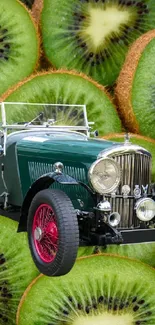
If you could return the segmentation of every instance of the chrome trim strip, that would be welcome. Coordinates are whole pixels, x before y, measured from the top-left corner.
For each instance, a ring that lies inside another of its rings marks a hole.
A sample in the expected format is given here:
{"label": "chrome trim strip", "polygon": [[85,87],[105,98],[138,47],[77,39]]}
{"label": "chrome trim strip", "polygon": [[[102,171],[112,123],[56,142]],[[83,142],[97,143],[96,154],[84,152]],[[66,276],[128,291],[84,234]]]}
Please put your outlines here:
{"label": "chrome trim strip", "polygon": [[151,157],[151,153],[142,147],[137,145],[131,144],[124,144],[116,147],[101,151],[97,157],[97,159],[104,158],[108,156],[108,157],[117,156],[121,156],[125,154],[130,154],[137,153],[142,155],[146,155],[150,157]]}

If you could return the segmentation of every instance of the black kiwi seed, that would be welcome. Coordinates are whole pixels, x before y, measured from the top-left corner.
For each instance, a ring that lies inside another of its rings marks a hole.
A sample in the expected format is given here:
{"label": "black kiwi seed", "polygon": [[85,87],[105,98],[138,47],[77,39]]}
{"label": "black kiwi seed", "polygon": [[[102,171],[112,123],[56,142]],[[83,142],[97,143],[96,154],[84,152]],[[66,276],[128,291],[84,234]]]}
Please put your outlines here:
{"label": "black kiwi seed", "polygon": [[137,297],[135,297],[137,296],[133,297],[132,302],[133,303],[137,301]]}
{"label": "black kiwi seed", "polygon": [[4,257],[3,256],[0,260],[0,265],[4,264],[6,261]]}
{"label": "black kiwi seed", "polygon": [[150,12],[148,8],[144,10],[144,13],[148,14]]}
{"label": "black kiwi seed", "polygon": [[[10,48],[10,44],[6,43],[8,44],[5,44],[5,40],[9,39],[8,38],[7,32],[8,34],[8,29],[4,28],[2,30],[0,26],[0,41],[2,48],[0,48],[0,58],[6,61],[8,61],[9,57],[8,59],[8,53]],[[0,264],[2,264],[1,262],[0,260]]]}
{"label": "black kiwi seed", "polygon": [[141,305],[145,303],[145,300],[144,299],[140,299],[142,300],[138,301],[138,304]]}
{"label": "black kiwi seed", "polygon": [[118,305],[116,304],[114,304],[113,309],[115,312],[118,308]]}
{"label": "black kiwi seed", "polygon": [[122,310],[125,306],[125,305],[122,301],[119,306],[119,309]]}
{"label": "black kiwi seed", "polygon": [[100,296],[98,299],[99,304],[100,303],[104,302],[104,296]]}
{"label": "black kiwi seed", "polygon": [[86,43],[81,43],[81,47],[84,48],[88,47],[87,46]]}
{"label": "black kiwi seed", "polygon": [[4,34],[8,32],[8,29],[3,29],[2,32]]}
{"label": "black kiwi seed", "polygon": [[7,50],[8,48],[9,50],[10,46],[9,44],[5,44],[4,46]]}
{"label": "black kiwi seed", "polygon": [[78,309],[81,310],[82,310],[82,304],[78,303],[77,306]]}
{"label": "black kiwi seed", "polygon": [[70,314],[69,313],[67,310],[63,310],[63,314],[66,315]]}
{"label": "black kiwi seed", "polygon": [[132,5],[132,1],[128,1],[126,4],[127,6],[131,6]]}
{"label": "black kiwi seed", "polygon": [[93,304],[93,308],[95,309],[99,308],[97,306],[97,304]]}
{"label": "black kiwi seed", "polygon": [[4,323],[7,323],[8,322],[8,318],[7,317],[3,317],[2,319]]}
{"label": "black kiwi seed", "polygon": [[137,7],[138,7],[142,9],[143,9],[143,2],[139,2],[138,4],[137,2]]}
{"label": "black kiwi seed", "polygon": [[93,61],[91,61],[91,66],[95,66],[95,62]]}
{"label": "black kiwi seed", "polygon": [[90,306],[86,306],[85,310],[88,315],[90,311]]}
{"label": "black kiwi seed", "polygon": [[[68,299],[71,303],[73,301],[72,297],[69,296]],[[59,109],[61,108],[60,106]]]}
{"label": "black kiwi seed", "polygon": [[137,305],[136,304],[133,308],[134,313],[135,312],[139,310],[139,306]]}

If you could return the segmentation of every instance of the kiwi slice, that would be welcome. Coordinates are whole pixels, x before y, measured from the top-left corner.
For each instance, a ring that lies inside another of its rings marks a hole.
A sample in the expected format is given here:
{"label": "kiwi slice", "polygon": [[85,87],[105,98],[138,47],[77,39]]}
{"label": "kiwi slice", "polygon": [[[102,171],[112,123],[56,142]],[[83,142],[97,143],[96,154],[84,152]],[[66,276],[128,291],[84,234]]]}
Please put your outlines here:
{"label": "kiwi slice", "polygon": [[121,256],[132,258],[139,260],[145,263],[150,265],[155,268],[155,243],[140,243],[142,244],[120,245],[109,245],[105,248],[106,247],[99,247],[99,252],[100,252],[108,254],[115,254]]}
{"label": "kiwi slice", "polygon": [[[82,105],[85,104],[87,108],[88,119],[95,122],[95,129],[97,128],[101,134],[107,134],[110,132],[119,132],[121,129],[121,123],[113,103],[103,86],[101,86],[96,82],[84,75],[70,71],[65,71],[44,72],[32,77],[16,86],[13,90],[6,93],[1,99],[3,101],[15,102],[17,101],[35,103],[72,104],[78,104]],[[24,106],[14,107],[10,105],[6,105],[7,113],[7,119],[9,123],[20,121],[30,121],[34,116],[34,106]],[[68,116],[65,115],[62,124],[68,124]],[[35,105],[37,115],[41,108]],[[73,109],[75,114],[75,107],[73,107],[70,112],[70,117],[72,114]]]}
{"label": "kiwi slice", "polygon": [[137,133],[148,136],[155,139],[155,127],[154,129],[155,121],[155,55],[155,29],[146,33],[139,38],[132,46],[127,56],[126,60],[119,77],[116,88],[116,96],[118,103],[118,109],[126,127],[132,132]]}
{"label": "kiwi slice", "polygon": [[23,233],[17,233],[18,222],[12,220],[5,217],[0,216],[0,324],[2,325],[6,324],[11,325],[15,324],[16,314],[18,304],[23,293],[26,288],[29,284],[39,273],[34,264],[31,257],[27,243],[27,234]]}
{"label": "kiwi slice", "polygon": [[94,255],[86,258],[79,259],[70,273],[62,277],[56,278],[48,278],[42,275],[34,281],[28,288],[23,296],[18,309],[17,320],[17,325],[64,325],[62,324],[71,325],[109,325],[113,324],[118,325],[140,325],[145,324],[154,325],[155,313],[155,308],[154,304],[155,298],[155,270],[146,265],[136,261],[115,256]]}
{"label": "kiwi slice", "polygon": [[[148,137],[140,136],[142,135],[134,134],[130,133],[129,135],[131,139],[131,143],[138,145],[143,147],[151,153],[152,157],[152,182],[155,182],[155,140]],[[124,142],[125,136],[125,134],[121,133],[119,134],[109,134],[105,136],[104,135],[104,139],[110,140],[113,141]]]}
{"label": "kiwi slice", "polygon": [[31,74],[34,70],[36,66],[38,60],[39,50],[39,43],[36,28],[32,19],[29,12],[23,4],[18,1],[12,0],[0,0],[0,95],[6,91],[10,87]]}
{"label": "kiwi slice", "polygon": [[43,43],[44,50],[47,57],[56,68],[76,69],[78,71],[82,71],[91,76],[100,83],[106,85],[110,85],[114,83],[119,73],[129,46],[132,42],[145,32],[155,27],[155,18],[154,20],[155,11],[154,0],[75,0],[44,0],[44,5],[41,17],[41,23]]}

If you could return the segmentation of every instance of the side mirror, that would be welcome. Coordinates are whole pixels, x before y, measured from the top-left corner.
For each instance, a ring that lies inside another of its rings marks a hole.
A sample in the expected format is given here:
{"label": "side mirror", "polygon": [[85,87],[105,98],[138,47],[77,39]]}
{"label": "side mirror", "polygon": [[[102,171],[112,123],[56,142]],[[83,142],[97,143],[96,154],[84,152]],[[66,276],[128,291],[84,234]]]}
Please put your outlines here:
{"label": "side mirror", "polygon": [[99,134],[98,130],[94,130],[96,131],[89,133],[95,137],[98,137],[99,135]]}

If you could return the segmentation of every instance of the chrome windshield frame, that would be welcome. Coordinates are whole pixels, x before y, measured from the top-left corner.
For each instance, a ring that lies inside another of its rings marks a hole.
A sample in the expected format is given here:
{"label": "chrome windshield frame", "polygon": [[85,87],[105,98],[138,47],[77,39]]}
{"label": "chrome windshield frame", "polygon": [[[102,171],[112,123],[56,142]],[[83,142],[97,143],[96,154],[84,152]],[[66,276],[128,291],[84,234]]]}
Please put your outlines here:
{"label": "chrome windshield frame", "polygon": [[[39,103],[35,103],[15,102],[2,102],[0,103],[1,109],[1,116],[2,122],[0,126],[1,131],[4,137],[3,144],[3,154],[5,157],[6,153],[6,146],[8,130],[13,130],[13,132],[16,130],[32,130],[30,131],[35,130],[40,131],[38,130],[43,130],[47,131],[48,130],[67,131],[81,132],[85,132],[85,134],[88,138],[90,135],[90,131],[91,127],[89,125],[93,124],[91,122],[89,123],[87,118],[87,114],[86,105],[67,104],[63,104]],[[28,105],[41,106],[45,105],[53,106],[74,107],[78,107],[83,109],[84,122],[85,126],[58,125],[53,124],[39,125],[33,125],[29,122],[24,124],[7,124],[7,119],[6,114],[5,105],[10,105]]]}

